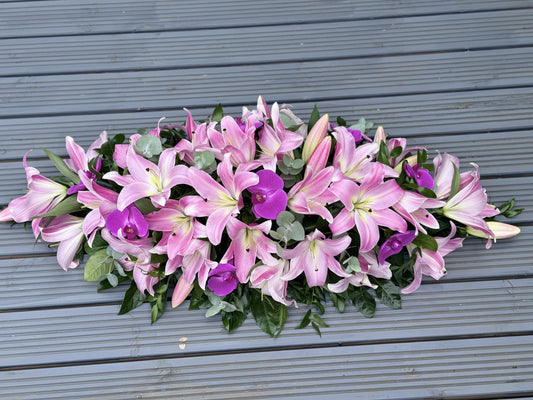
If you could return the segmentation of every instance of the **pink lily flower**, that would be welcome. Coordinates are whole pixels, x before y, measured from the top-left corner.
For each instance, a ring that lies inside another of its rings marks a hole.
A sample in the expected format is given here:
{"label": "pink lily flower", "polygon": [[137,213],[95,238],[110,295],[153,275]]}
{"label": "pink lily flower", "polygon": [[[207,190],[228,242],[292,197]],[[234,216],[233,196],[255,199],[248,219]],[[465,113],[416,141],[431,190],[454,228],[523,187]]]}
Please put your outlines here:
{"label": "pink lily flower", "polygon": [[180,159],[192,166],[195,166],[194,155],[196,152],[211,151],[217,159],[222,159],[222,152],[218,149],[213,148],[210,143],[207,134],[208,129],[211,130],[216,123],[212,122],[209,126],[205,123],[197,126],[192,119],[189,112],[187,111],[189,116],[187,121],[186,128],[191,141],[182,139],[175,147]]}
{"label": "pink lily flower", "polygon": [[328,114],[325,114],[314,124],[304,142],[302,152],[302,158],[307,164],[307,162],[317,147],[323,140],[326,137],[328,129],[329,118]]}
{"label": "pink lily flower", "polygon": [[272,221],[266,221],[258,225],[254,224],[248,225],[234,218],[229,221],[227,228],[227,232],[232,241],[226,252],[223,256],[220,262],[225,263],[233,259],[233,264],[236,268],[236,274],[239,282],[244,283],[248,281],[250,271],[256,262],[257,257],[267,264],[276,264],[276,259],[271,255],[276,252],[275,243],[265,235],[269,233],[272,225]]}
{"label": "pink lily flower", "polygon": [[[487,224],[489,228],[494,235],[495,240],[498,239],[509,238],[518,235],[521,231],[519,227],[513,225],[500,222],[496,221],[488,221]],[[474,229],[469,226],[468,225],[466,230],[468,234],[479,237],[484,238],[488,238],[488,235],[484,232]]]}
{"label": "pink lily flower", "polygon": [[119,185],[126,184],[118,196],[117,208],[121,211],[137,200],[144,197],[150,197],[153,205],[157,207],[163,207],[170,196],[170,192],[171,188],[179,184],[184,184],[188,183],[188,168],[183,165],[175,165],[176,157],[176,149],[166,149],[161,154],[157,165],[137,154],[131,145],[128,151],[126,158],[126,165],[132,177],[127,180],[121,179],[119,174],[113,173],[106,173],[103,178],[115,181]]}
{"label": "pink lily flower", "polygon": [[[19,223],[28,221],[49,211],[67,196],[67,187],[42,176],[36,168],[28,166],[27,160],[28,151],[23,158],[23,165],[25,169],[29,192],[23,196],[12,200],[5,209],[0,212],[0,221],[14,221]],[[34,234],[39,235],[34,226]]]}
{"label": "pink lily flower", "polygon": [[234,166],[250,161],[254,159],[256,146],[255,141],[255,121],[251,118],[249,118],[244,132],[237,122],[230,116],[224,116],[220,123],[222,132],[212,129],[208,129],[207,133],[210,141],[213,147],[220,150],[222,154],[231,153],[231,161]]}
{"label": "pink lily flower", "polygon": [[490,248],[491,242],[491,238],[496,238],[484,219],[484,217],[497,215],[499,211],[491,207],[487,207],[487,197],[485,189],[481,188],[478,166],[472,163],[476,170],[462,176],[460,189],[453,197],[449,198],[442,209],[445,216],[484,233],[487,235],[488,239],[486,247]]}
{"label": "pink lily flower", "polygon": [[60,242],[57,251],[57,259],[60,266],[65,270],[79,266],[79,260],[74,261],[77,252],[84,239],[84,235],[82,227],[84,219],[68,215],[55,217],[50,224],[41,229],[41,235],[44,241],[51,242]]}
{"label": "pink lily flower", "polygon": [[283,279],[288,281],[294,279],[304,271],[309,288],[310,287],[324,285],[327,277],[328,269],[340,277],[347,277],[350,275],[345,272],[335,257],[342,252],[349,246],[351,239],[348,235],[335,239],[324,239],[325,235],[316,229],[312,234],[306,236],[305,240],[301,242],[293,249],[287,249],[283,251],[283,257],[290,261],[290,265],[289,272],[284,275]]}
{"label": "pink lily flower", "polygon": [[178,280],[173,292],[171,299],[171,304],[172,308],[178,307],[187,297],[190,293],[194,287],[194,285],[186,281],[182,275]]}
{"label": "pink lily flower", "polygon": [[284,129],[273,129],[270,125],[265,123],[260,131],[259,131],[257,143],[261,151],[258,160],[251,162],[252,168],[262,166],[266,169],[272,170],[275,173],[277,163],[283,158],[284,154],[291,154],[292,151],[300,146],[304,139],[301,135]]}
{"label": "pink lily flower", "polygon": [[[413,267],[414,271],[414,279],[411,284],[401,290],[401,293],[406,294],[412,293],[414,291],[420,286],[423,274],[424,275],[430,276],[437,280],[446,274],[444,257],[458,248],[462,247],[463,238],[453,238],[456,233],[456,227],[451,221],[451,233],[446,237],[436,237],[438,248],[436,252],[426,249],[421,250],[422,255],[418,255]],[[414,245],[408,245],[407,247],[410,253],[414,250]]]}
{"label": "pink lily flower", "polygon": [[376,166],[364,180],[361,185],[345,179],[332,184],[331,190],[344,205],[344,209],[338,214],[330,225],[331,232],[336,235],[346,232],[356,226],[360,239],[360,251],[365,252],[369,251],[378,243],[380,236],[378,226],[385,226],[398,232],[405,232],[407,228],[406,221],[389,207],[393,206],[402,196],[404,191],[399,187],[395,180],[383,181],[384,172]]}
{"label": "pink lily flower", "polygon": [[105,226],[106,218],[116,209],[116,205],[118,198],[118,193],[99,185],[84,175],[80,175],[80,179],[85,189],[77,193],[77,201],[92,210],[85,216],[83,223],[83,231],[86,236],[91,247],[97,232]]}
{"label": "pink lily flower", "polygon": [[243,206],[242,191],[247,188],[258,183],[260,178],[253,172],[241,171],[238,167],[234,175],[230,159],[231,154],[225,154],[224,159],[217,167],[218,175],[222,181],[222,185],[217,182],[207,173],[201,170],[191,167],[189,171],[189,185],[193,187],[200,196],[207,200],[203,209],[198,211],[205,213],[208,217],[206,225],[208,238],[212,244],[217,245],[220,243],[223,231],[231,218],[239,213],[239,211]]}
{"label": "pink lily flower", "polygon": [[[153,287],[160,279],[151,275],[148,273],[159,267],[159,264],[150,263],[151,256],[152,242],[152,238],[145,238],[129,240],[123,237],[116,237],[104,228],[101,232],[103,239],[110,245],[112,249],[119,253],[123,253],[125,255],[118,261],[126,271],[133,271],[133,277],[138,289],[142,293],[148,292],[151,296],[155,294]],[[130,256],[134,256],[133,260]]]}
{"label": "pink lily flower", "polygon": [[434,209],[443,207],[446,202],[438,200],[427,198],[415,192],[409,191],[404,191],[403,195],[396,204],[391,207],[408,222],[414,226],[416,232],[421,231],[419,232],[427,233],[423,225],[433,229],[439,229],[439,224],[435,217],[431,213],[427,211],[427,208]]}
{"label": "pink lily flower", "polygon": [[288,281],[282,278],[289,272],[289,260],[280,259],[273,265],[260,264],[253,269],[250,276],[251,287],[254,288],[261,289],[264,294],[271,296],[274,300],[287,306],[293,304],[297,307],[296,300],[286,300]]}
{"label": "pink lily flower", "polygon": [[319,171],[324,169],[327,163],[330,154],[332,139],[330,136],[326,136],[313,152],[309,159],[307,163],[305,174],[309,171]]}
{"label": "pink lily flower", "polygon": [[439,154],[433,159],[434,169],[433,177],[434,179],[434,187],[433,189],[438,199],[444,199],[448,198],[451,191],[451,186],[454,174],[454,166],[459,170],[459,161],[457,157],[444,153],[443,155]]}
{"label": "pink lily flower", "polygon": [[193,284],[196,278],[198,279],[198,283],[201,288],[205,290],[209,272],[218,265],[218,263],[210,259],[211,245],[208,241],[202,240],[197,240],[200,244],[195,251],[182,257],[183,258],[181,267],[182,269],[184,278],[189,284]]}
{"label": "pink lily flower", "polygon": [[194,251],[198,245],[197,241],[192,240],[201,237],[206,237],[206,233],[205,226],[196,221],[194,217],[196,215],[199,208],[205,206],[205,201],[199,196],[187,196],[177,200],[170,199],[162,209],[144,216],[151,230],[167,233],[167,255],[172,259],[179,255],[184,256]]}
{"label": "pink lily flower", "polygon": [[325,206],[338,200],[337,196],[331,192],[328,188],[333,178],[335,171],[333,167],[329,167],[315,173],[311,168],[306,174],[303,180],[295,184],[288,193],[288,207],[293,211],[301,214],[316,215],[320,216],[330,223],[333,222],[333,217],[330,212]]}

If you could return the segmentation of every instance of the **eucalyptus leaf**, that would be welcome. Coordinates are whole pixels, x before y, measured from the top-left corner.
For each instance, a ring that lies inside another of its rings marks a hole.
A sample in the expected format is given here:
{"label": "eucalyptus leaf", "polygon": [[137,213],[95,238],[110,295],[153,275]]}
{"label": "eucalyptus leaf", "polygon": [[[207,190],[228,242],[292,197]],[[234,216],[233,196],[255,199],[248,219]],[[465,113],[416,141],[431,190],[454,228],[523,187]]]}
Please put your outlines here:
{"label": "eucalyptus leaf", "polygon": [[276,223],[280,226],[287,225],[291,224],[295,219],[295,217],[291,212],[287,211],[283,211],[278,214],[278,215],[276,219]]}
{"label": "eucalyptus leaf", "polygon": [[305,238],[305,231],[302,225],[297,221],[296,221],[291,224],[290,234],[290,238],[297,241],[303,241]]}
{"label": "eucalyptus leaf", "polygon": [[140,137],[136,142],[134,146],[135,152],[141,155],[146,158],[150,158],[154,156],[159,155],[163,150],[162,144],[160,139],[153,135],[146,134]]}
{"label": "eucalyptus leaf", "polygon": [[109,282],[112,287],[116,287],[119,283],[118,277],[115,275],[111,273],[108,273],[106,276],[107,281]]}
{"label": "eucalyptus leaf", "polygon": [[342,263],[347,265],[346,266],[346,272],[348,273],[357,272],[361,272],[362,270],[360,266],[360,263],[358,258],[354,256],[351,256]]}
{"label": "eucalyptus leaf", "polygon": [[215,158],[214,154],[210,151],[206,150],[208,151],[195,152],[193,158],[194,156],[195,167],[198,169],[205,170],[209,167],[215,162]]}

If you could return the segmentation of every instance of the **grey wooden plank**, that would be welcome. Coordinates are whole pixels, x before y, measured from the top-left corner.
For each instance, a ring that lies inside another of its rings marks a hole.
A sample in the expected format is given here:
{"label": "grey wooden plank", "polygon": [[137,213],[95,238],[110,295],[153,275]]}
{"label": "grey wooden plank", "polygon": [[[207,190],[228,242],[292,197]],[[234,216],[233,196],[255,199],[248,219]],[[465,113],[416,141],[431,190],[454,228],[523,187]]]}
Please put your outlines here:
{"label": "grey wooden plank", "polygon": [[55,255],[45,257],[41,256],[9,259],[0,259],[0,310],[12,310],[62,306],[67,307],[77,306],[86,304],[122,302],[126,286],[102,292],[97,294],[95,282],[84,282],[83,277],[83,266],[65,272],[58,264]]}
{"label": "grey wooden plank", "polygon": [[50,248],[42,242],[36,242],[30,226],[25,230],[23,224],[10,225],[12,224],[2,222],[0,225],[0,240],[1,244],[0,249],[0,257],[6,257],[21,256],[29,254],[35,255],[55,253],[55,248]]}
{"label": "grey wooden plank", "polygon": [[[422,140],[431,143],[431,137],[447,134],[452,135],[462,135],[472,132],[485,132],[498,131],[507,137],[507,132],[519,129],[530,129],[533,125],[533,119],[530,106],[533,102],[533,88],[514,88],[507,89],[382,97],[360,99],[348,98],[341,100],[314,100],[322,113],[329,113],[333,120],[339,115],[354,123],[360,116],[383,125],[391,136],[402,137],[423,136],[425,139],[409,139],[409,141]],[[133,134],[137,128],[153,128],[161,116],[166,116],[168,123],[184,123],[186,113],[163,103],[159,107],[159,111],[144,111],[125,113],[91,114],[42,117],[24,117],[1,120],[0,135],[4,140],[0,144],[0,160],[19,160],[28,149],[45,147],[59,154],[65,154],[65,136],[71,135],[86,149],[104,128],[111,135],[119,133]],[[314,102],[293,102],[295,112],[305,120],[310,115]],[[205,120],[212,111],[216,103],[214,98],[210,107],[195,109],[187,104],[196,120]],[[250,107],[254,106],[256,99],[251,92],[241,104]],[[223,110],[236,116],[240,113],[240,106],[225,106]],[[283,102],[282,98],[271,95],[265,98],[271,103],[275,101]],[[527,133],[511,133],[512,137],[520,137]],[[452,146],[455,140],[461,140],[459,136],[445,146]],[[30,158],[39,155],[36,151],[29,155]],[[226,104],[226,97],[221,97],[222,104]],[[485,163],[483,168],[491,168]]]}
{"label": "grey wooden plank", "polygon": [[[83,267],[65,272],[59,267],[54,254],[44,257],[40,256],[8,259],[0,259],[0,310],[12,310],[51,307],[67,307],[85,304],[122,302],[126,287],[121,287],[97,294],[95,282],[83,282]],[[521,234],[515,238],[500,240],[489,250],[485,250],[485,241],[475,238],[470,238],[464,242],[464,247],[449,255],[445,258],[448,275],[440,281],[445,284],[450,281],[509,277],[533,277],[533,263],[529,254],[529,248],[533,240],[533,226],[523,226]],[[431,278],[424,283],[434,283]],[[32,233],[26,232],[26,240]],[[32,253],[28,246],[27,252]],[[0,244],[5,241],[0,238]],[[61,288],[60,295],[57,288]]]}
{"label": "grey wooden plank", "polygon": [[[403,310],[388,310],[380,306],[374,319],[366,319],[350,308],[343,314],[339,314],[329,306],[326,319],[330,327],[322,329],[322,339],[311,327],[300,330],[295,329],[305,312],[305,308],[291,309],[284,333],[274,341],[260,331],[249,318],[241,328],[228,336],[218,320],[204,318],[202,310],[192,311],[181,308],[168,312],[155,325],[150,325],[148,305],[144,305],[124,316],[116,316],[119,306],[92,306],[18,312],[0,313],[0,348],[3,366],[9,367],[68,362],[81,362],[142,357],[161,357],[227,351],[246,352],[255,348],[269,348],[291,346],[337,344],[362,344],[373,342],[458,337],[466,335],[511,335],[530,332],[533,307],[533,278],[472,282],[442,283],[424,285],[415,293],[404,298]],[[185,342],[183,350],[178,344]]]}
{"label": "grey wooden plank", "polygon": [[527,395],[533,391],[533,336],[417,342],[413,343],[390,343],[367,346],[332,347],[325,349],[284,350],[220,356],[216,355],[119,363],[0,372],[0,392],[14,399],[31,399],[37,394],[40,399],[61,399],[67,393],[75,399],[122,399],[126,398],[171,399],[191,398],[200,399],[323,399],[333,396],[337,399],[353,399],[354,393],[365,399],[396,399],[445,398],[472,396],[488,396]]}
{"label": "grey wooden plank", "polygon": [[364,57],[402,53],[450,51],[508,46],[533,46],[533,37],[527,28],[533,16],[533,9],[470,14],[434,15],[408,18],[304,24],[289,24],[273,28],[269,26],[256,26],[216,30],[191,30],[175,32],[168,32],[10,39],[0,41],[0,54],[7,55],[0,60],[0,76],[12,75],[53,74],[63,73],[197,67],[332,59],[352,57]]}
{"label": "grey wooden plank", "polygon": [[35,1],[2,3],[0,10],[0,37],[21,37],[51,35],[89,34],[111,32],[134,32],[172,30],[183,30],[212,28],[289,24],[344,20],[449,13],[459,13],[467,11],[502,10],[515,8],[526,9],[533,6],[531,0],[510,0],[503,3],[497,0],[472,0],[466,3],[458,0],[451,0],[444,2],[432,1],[400,2],[393,0],[386,0],[378,2],[367,0],[337,2],[333,4],[317,0],[295,0],[289,3],[280,0],[262,1],[252,3],[242,0],[227,0],[219,1],[203,0],[193,1],[189,0],[176,2],[167,0],[145,2],[141,0],[116,0],[112,2],[101,0],[83,1],[55,0],[53,1]]}
{"label": "grey wooden plank", "polygon": [[[160,108],[164,104],[180,107],[201,107],[220,102],[236,105],[248,101],[250,93],[262,94],[268,98],[276,96],[280,101],[290,102],[307,101],[311,99],[337,99],[349,97],[365,97],[388,96],[446,91],[458,91],[525,86],[533,77],[533,53],[524,53],[522,49],[506,49],[502,50],[389,57],[266,65],[256,65],[236,67],[202,68],[190,70],[155,71],[148,74],[141,72],[26,77],[20,78],[0,78],[0,90],[4,94],[0,100],[0,118],[6,118],[81,113],[125,111]],[[200,87],[208,89],[206,94]]]}

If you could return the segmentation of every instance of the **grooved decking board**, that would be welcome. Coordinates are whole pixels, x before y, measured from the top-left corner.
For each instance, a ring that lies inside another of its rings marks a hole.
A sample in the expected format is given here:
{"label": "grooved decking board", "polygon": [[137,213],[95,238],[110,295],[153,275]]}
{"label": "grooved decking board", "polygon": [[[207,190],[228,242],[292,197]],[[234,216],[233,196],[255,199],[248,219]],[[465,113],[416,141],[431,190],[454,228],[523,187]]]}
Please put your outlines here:
{"label": "grooved decking board", "polygon": [[[529,105],[533,103],[533,88],[517,88],[480,91],[413,95],[360,99],[349,97],[343,100],[328,101],[317,99],[313,102],[303,102],[293,103],[295,112],[307,121],[315,102],[322,113],[329,113],[333,121],[338,115],[353,123],[362,116],[383,125],[389,135],[399,137],[444,135],[442,134],[459,135],[450,140],[450,147],[466,133],[479,131],[484,132],[533,128],[533,115]],[[172,104],[161,103],[160,111],[40,117],[25,117],[2,120],[0,124],[0,136],[5,139],[0,145],[0,160],[19,160],[28,149],[45,147],[59,154],[65,154],[65,136],[72,135],[78,143],[87,148],[104,128],[112,135],[119,133],[133,134],[139,128],[150,128],[155,127],[159,118],[166,115],[168,123],[184,123],[186,113],[178,108],[168,108]],[[217,103],[213,97],[212,107],[196,109],[188,106],[197,121],[206,119]],[[242,104],[253,108],[258,94],[250,93]],[[237,106],[224,106],[225,112],[235,116],[239,115],[241,108]],[[283,98],[272,95],[265,98],[270,104],[275,101],[283,102]],[[38,156],[38,152],[29,153],[29,158]],[[503,132],[501,137],[508,137],[507,132]],[[226,98],[222,97],[222,102],[226,105]]]}
{"label": "grooved decking board", "polygon": [[449,398],[455,396],[500,394],[502,400],[506,394],[529,394],[533,389],[533,336],[520,337],[384,344],[323,349],[285,350],[270,352],[252,352],[224,357],[212,356],[131,362],[4,372],[0,373],[1,387],[5,394],[29,398],[37,392],[40,399],[59,399],[67,393],[78,399],[104,398],[109,399],[140,398],[161,399],[183,399],[187,398],[206,399],[322,399],[333,396],[337,399],[353,399],[354,393],[365,399],[392,399]]}
{"label": "grooved decking board", "polygon": [[[521,86],[533,77],[533,53],[524,53],[523,49],[506,49],[495,51],[484,51],[359,59],[234,67],[204,68],[189,70],[154,71],[149,74],[139,72],[6,78],[0,79],[0,89],[4,94],[0,100],[0,118],[54,115],[68,113],[102,113],[159,108],[164,104],[178,108],[185,107],[205,107],[211,104],[221,102],[237,105],[247,102],[251,93],[261,93],[267,97],[275,97],[284,102],[308,101],[312,99],[336,99],[350,97],[371,97],[446,91],[489,89]],[[209,88],[206,93],[198,87]]]}
{"label": "grooved decking board", "polygon": [[428,16],[410,18],[284,25],[274,29],[257,25],[247,28],[191,31],[80,36],[68,36],[45,38],[4,39],[0,43],[0,54],[8,55],[0,60],[0,76],[107,71],[196,67],[334,59],[352,57],[363,57],[403,53],[449,51],[507,46],[533,46],[533,38],[529,33],[528,28],[533,17],[533,9],[483,13]]}
{"label": "grooved decking board", "polygon": [[23,224],[18,224],[11,226],[11,223],[1,222],[0,225],[0,257],[20,256],[27,255],[34,256],[42,254],[56,253],[56,248],[49,248],[45,243],[41,242],[36,243],[29,223],[27,230],[24,229]]}
{"label": "grooved decking board", "polygon": [[[66,307],[83,304],[117,302],[121,302],[126,288],[122,287],[96,294],[96,283],[83,281],[83,267],[65,272],[58,265],[55,256],[47,257],[30,257],[0,260],[0,310],[11,310],[61,306]],[[470,238],[465,241],[463,247],[445,258],[448,275],[439,282],[446,284],[450,280],[473,279],[501,277],[533,277],[533,262],[528,251],[533,241],[533,226],[523,226],[521,234],[514,238],[497,241],[490,250],[485,250],[485,240]],[[426,282],[435,282],[429,277]]]}
{"label": "grooved decking board", "polygon": [[494,0],[478,0],[466,2],[454,0],[445,2],[425,1],[416,1],[400,2],[393,0],[376,2],[369,0],[353,2],[346,1],[331,3],[318,0],[296,0],[289,3],[280,0],[250,3],[244,0],[227,0],[215,2],[207,0],[195,1],[178,1],[164,0],[147,2],[140,0],[84,1],[55,0],[57,1],[36,1],[4,3],[0,5],[0,37],[21,37],[50,35],[89,34],[112,32],[131,32],[179,30],[289,24],[331,21],[448,13],[459,13],[464,11],[522,9],[533,7],[531,0],[509,0],[504,3]]}
{"label": "grooved decking board", "polygon": [[[181,308],[169,312],[154,325],[150,325],[149,309],[146,304],[124,316],[116,316],[119,306],[101,306],[0,313],[0,348],[3,366],[10,367],[26,365],[128,358],[193,354],[206,352],[247,351],[255,348],[350,343],[358,344],[383,340],[388,342],[406,339],[475,335],[524,333],[531,330],[531,314],[533,310],[533,279],[470,282],[424,285],[415,293],[404,298],[402,310],[389,310],[379,305],[376,317],[367,320],[349,307],[344,314],[338,314],[329,305],[325,319],[331,327],[322,329],[321,339],[311,327],[295,330],[305,312],[304,308],[290,310],[288,320],[282,335],[274,341],[258,329],[252,320],[247,320],[243,326],[229,336],[218,320],[203,318],[203,310],[191,311]],[[180,349],[179,344],[186,342],[186,348]]]}

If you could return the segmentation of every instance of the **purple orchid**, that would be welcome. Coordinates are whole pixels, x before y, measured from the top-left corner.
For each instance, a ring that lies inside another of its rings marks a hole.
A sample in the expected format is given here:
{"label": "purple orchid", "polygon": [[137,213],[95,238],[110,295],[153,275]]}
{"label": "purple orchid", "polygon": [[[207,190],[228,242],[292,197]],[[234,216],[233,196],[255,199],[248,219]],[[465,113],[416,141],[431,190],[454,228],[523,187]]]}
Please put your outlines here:
{"label": "purple orchid", "polygon": [[404,164],[404,169],[408,177],[413,178],[418,186],[423,187],[430,189],[433,189],[434,185],[434,181],[433,178],[427,169],[421,168],[421,164],[417,164],[412,166],[407,163]]}
{"label": "purple orchid", "polygon": [[279,213],[286,209],[288,198],[286,193],[283,189],[284,185],[283,179],[274,172],[267,169],[256,172],[259,179],[258,184],[251,186],[247,189],[252,195],[252,210],[256,218],[276,219]]}
{"label": "purple orchid", "polygon": [[136,237],[145,238],[148,236],[148,224],[142,214],[137,207],[132,204],[121,211],[117,208],[106,217],[106,228],[116,237],[122,236],[128,239],[132,239]]}
{"label": "purple orchid", "polygon": [[237,278],[236,273],[237,268],[231,264],[227,263],[223,263],[225,264],[220,264],[215,268],[209,272],[209,277],[207,283],[208,288],[212,291],[218,296],[224,296],[230,293],[237,288],[239,282]]}
{"label": "purple orchid", "polygon": [[397,233],[390,236],[380,247],[378,260],[380,264],[384,264],[386,259],[390,256],[398,253],[402,250],[404,246],[411,243],[416,237],[416,231],[407,231],[403,233]]}

